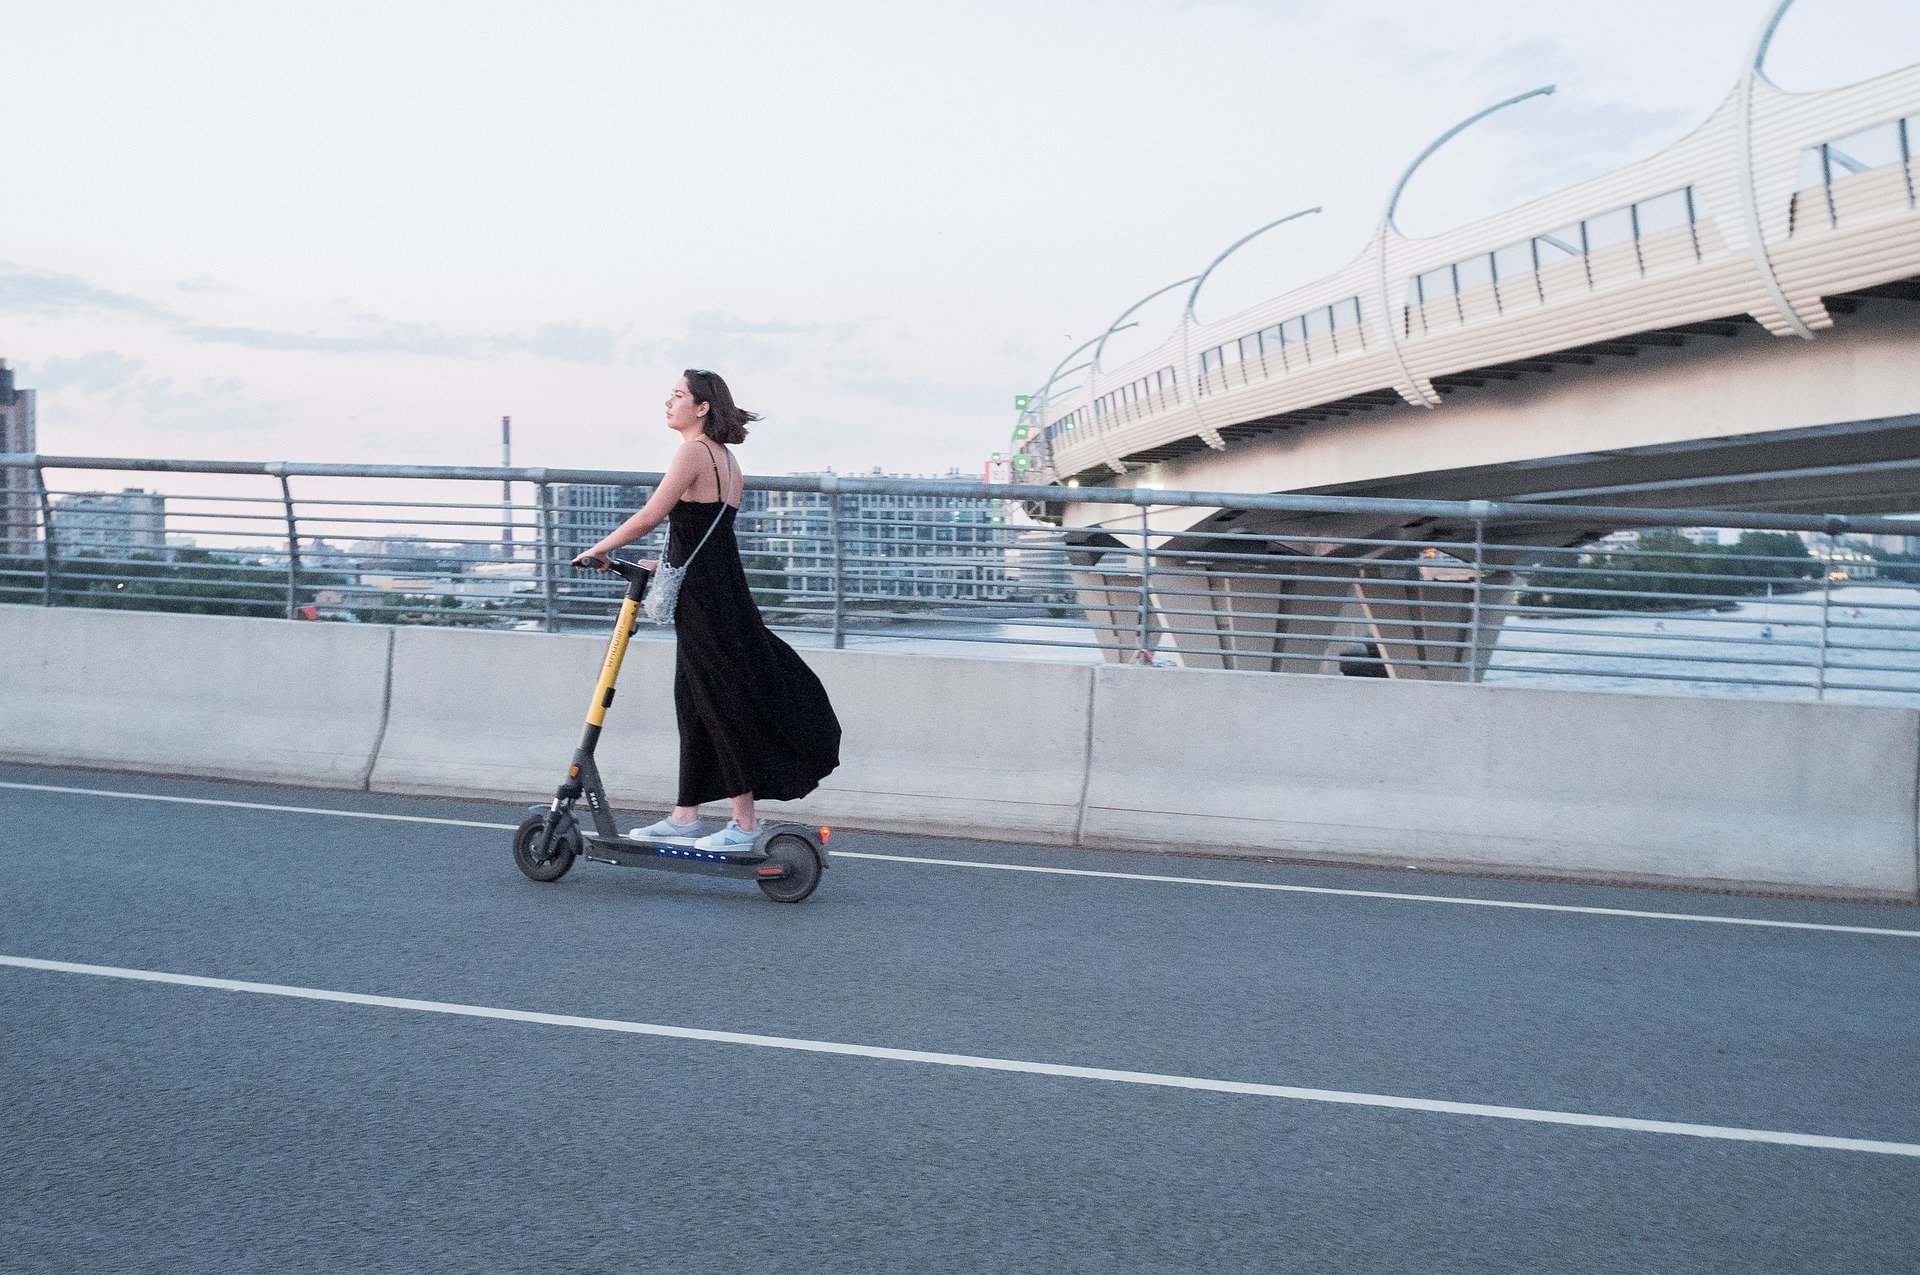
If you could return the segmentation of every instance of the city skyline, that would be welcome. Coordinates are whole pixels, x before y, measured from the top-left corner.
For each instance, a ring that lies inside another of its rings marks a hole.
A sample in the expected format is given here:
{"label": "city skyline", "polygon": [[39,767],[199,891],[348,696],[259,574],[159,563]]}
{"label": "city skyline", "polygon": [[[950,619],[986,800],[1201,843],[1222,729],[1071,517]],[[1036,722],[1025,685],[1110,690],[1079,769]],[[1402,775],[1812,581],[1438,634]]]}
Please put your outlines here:
{"label": "city skyline", "polygon": [[[539,18],[488,7],[469,23],[426,5],[392,16],[348,5],[333,22],[232,23],[219,5],[125,15],[109,39],[83,8],[16,23],[15,70],[0,92],[12,178],[1,196],[17,233],[0,268],[0,349],[41,393],[41,450],[76,453],[487,463],[498,415],[515,415],[525,463],[655,469],[669,444],[656,405],[682,365],[718,366],[748,406],[767,413],[744,454],[755,472],[959,469],[968,474],[1004,442],[1011,402],[1100,317],[1286,208],[1323,200],[1329,211],[1253,245],[1209,283],[1202,315],[1219,315],[1352,256],[1397,168],[1438,127],[1501,92],[1558,79],[1560,97],[1457,144],[1410,192],[1402,221],[1425,234],[1652,151],[1698,123],[1719,96],[1766,6],[1751,0],[1711,0],[1675,14],[1653,4],[1529,6],[1501,1],[1429,14],[1378,1],[1321,17],[1299,5],[1084,3],[1038,14],[1012,5],[876,17],[728,7],[697,21],[671,11],[573,6]],[[1885,0],[1822,0],[1790,11],[1769,65],[1788,88],[1835,84],[1920,58],[1920,23]],[[730,94],[701,94],[703,57],[738,70]],[[1203,84],[1179,72],[1203,48],[1219,65]],[[82,99],[68,70],[83,60],[101,88]]]}

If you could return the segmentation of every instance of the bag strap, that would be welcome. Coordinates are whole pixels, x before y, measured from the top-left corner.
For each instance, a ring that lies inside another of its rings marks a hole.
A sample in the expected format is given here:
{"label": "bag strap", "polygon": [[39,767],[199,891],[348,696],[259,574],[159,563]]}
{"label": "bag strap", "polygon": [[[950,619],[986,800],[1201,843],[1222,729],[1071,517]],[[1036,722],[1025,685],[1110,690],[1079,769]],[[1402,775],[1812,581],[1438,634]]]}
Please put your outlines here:
{"label": "bag strap", "polygon": [[[726,484],[721,482],[718,465],[714,461],[711,451],[703,446],[715,473],[717,491],[721,508],[717,512],[714,520],[694,549],[677,569],[682,571],[686,570],[716,529],[730,506],[726,499]],[[728,475],[730,480],[733,470],[732,460],[728,455]]]}

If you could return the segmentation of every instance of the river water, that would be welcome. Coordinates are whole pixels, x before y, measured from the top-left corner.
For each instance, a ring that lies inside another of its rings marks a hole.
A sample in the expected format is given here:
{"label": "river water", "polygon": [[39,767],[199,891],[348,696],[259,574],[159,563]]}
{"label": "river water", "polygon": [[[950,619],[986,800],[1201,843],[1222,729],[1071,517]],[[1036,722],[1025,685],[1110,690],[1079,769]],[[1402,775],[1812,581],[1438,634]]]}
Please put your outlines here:
{"label": "river water", "polygon": [[[1920,588],[1861,584],[1836,586],[1824,601],[1820,592],[1741,602],[1727,610],[1585,617],[1514,615],[1503,624],[1484,679],[1486,684],[1812,701],[1823,679],[1825,701],[1920,707]],[[906,623],[883,634],[849,634],[845,645],[857,650],[1080,663],[1099,663],[1088,629],[1067,625],[983,623],[954,620]],[[829,646],[829,636],[814,630],[782,631],[796,647]],[[1824,655],[1821,642],[1822,609],[1828,620]]]}

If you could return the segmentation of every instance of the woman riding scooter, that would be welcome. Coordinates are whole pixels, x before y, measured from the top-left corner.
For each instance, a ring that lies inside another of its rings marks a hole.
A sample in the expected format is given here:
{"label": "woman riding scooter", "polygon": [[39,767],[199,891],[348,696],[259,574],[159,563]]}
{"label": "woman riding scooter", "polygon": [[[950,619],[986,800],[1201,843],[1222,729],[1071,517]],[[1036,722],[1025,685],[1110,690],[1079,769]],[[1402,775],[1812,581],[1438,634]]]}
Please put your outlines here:
{"label": "woman riding scooter", "polygon": [[[733,817],[724,829],[693,841],[701,851],[737,850],[752,845],[759,827],[755,799],[796,800],[813,791],[838,765],[840,726],[821,682],[791,647],[768,629],[749,591],[734,526],[745,483],[728,447],[745,441],[747,423],[761,418],[738,407],[723,379],[709,370],[687,369],[666,400],[666,425],[682,439],[650,501],[613,532],[575,559],[576,566],[605,570],[607,553],[644,538],[665,521],[670,525],[666,562],[684,570],[673,615],[677,644],[674,690],[680,745],[677,805],[664,819],[630,834],[639,841],[698,837],[702,804],[730,799]],[[646,560],[639,565],[655,571],[658,561]]]}

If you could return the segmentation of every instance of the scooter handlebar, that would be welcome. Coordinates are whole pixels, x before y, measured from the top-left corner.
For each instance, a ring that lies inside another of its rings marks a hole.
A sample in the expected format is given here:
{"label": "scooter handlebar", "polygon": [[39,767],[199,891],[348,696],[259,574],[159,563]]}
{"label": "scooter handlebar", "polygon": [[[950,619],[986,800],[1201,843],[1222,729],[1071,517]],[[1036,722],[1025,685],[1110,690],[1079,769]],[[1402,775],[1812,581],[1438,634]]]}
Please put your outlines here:
{"label": "scooter handlebar", "polygon": [[603,569],[611,572],[630,582],[651,576],[651,572],[635,563],[615,558],[610,555],[598,556],[583,554],[571,561],[574,566],[591,569]]}

